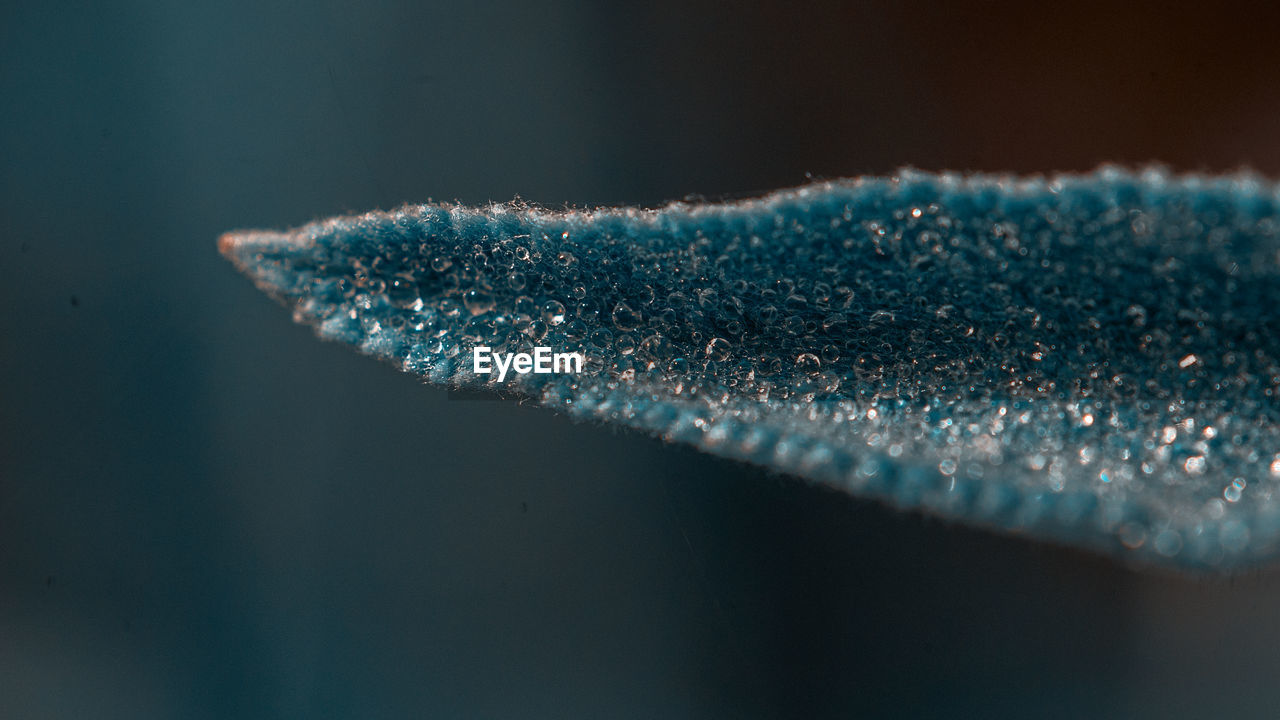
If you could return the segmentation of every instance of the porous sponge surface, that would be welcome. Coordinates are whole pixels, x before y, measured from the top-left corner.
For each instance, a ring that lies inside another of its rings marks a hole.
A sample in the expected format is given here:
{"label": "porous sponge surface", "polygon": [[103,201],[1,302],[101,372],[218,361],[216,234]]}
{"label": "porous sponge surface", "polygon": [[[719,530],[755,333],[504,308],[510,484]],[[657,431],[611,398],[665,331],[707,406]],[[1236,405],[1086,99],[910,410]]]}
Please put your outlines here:
{"label": "porous sponge surface", "polygon": [[474,373],[473,349],[519,354],[540,346],[583,353],[586,367],[578,374],[507,374],[501,387],[571,415],[616,423],[902,507],[1178,567],[1231,568],[1267,560],[1280,553],[1280,437],[1276,391],[1280,376],[1280,223],[1276,185],[1248,175],[1207,177],[1105,168],[1092,174],[1034,178],[916,172],[815,184],[734,203],[571,211],[504,205],[478,208],[432,203],[317,222],[286,232],[249,231],[226,234],[219,246],[241,269],[326,338],[345,342],[441,385],[497,388],[497,375]]}

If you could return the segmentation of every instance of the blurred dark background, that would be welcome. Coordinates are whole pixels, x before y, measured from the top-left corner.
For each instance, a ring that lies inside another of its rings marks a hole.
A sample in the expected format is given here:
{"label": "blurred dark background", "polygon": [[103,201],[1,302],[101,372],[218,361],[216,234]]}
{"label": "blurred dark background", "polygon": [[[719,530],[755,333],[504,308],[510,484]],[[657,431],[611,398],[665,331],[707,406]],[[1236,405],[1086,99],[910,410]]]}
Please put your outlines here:
{"label": "blurred dark background", "polygon": [[1178,12],[1164,4],[702,3],[551,2],[535,3],[123,2],[102,6],[11,2],[0,14],[0,542],[0,718],[441,717],[797,717],[954,715],[1060,717],[1274,716],[1280,693],[1280,574],[1263,571],[1210,581],[1137,572],[1102,558],[898,513],[766,472],[505,402],[462,401],[301,328],[215,254],[217,234],[236,227],[289,227],[324,216],[434,198],[478,203],[519,197],[548,206],[661,202],[693,195],[715,198],[900,167],[1045,172],[1157,160],[1180,170],[1280,169],[1279,13],[1216,3]]}

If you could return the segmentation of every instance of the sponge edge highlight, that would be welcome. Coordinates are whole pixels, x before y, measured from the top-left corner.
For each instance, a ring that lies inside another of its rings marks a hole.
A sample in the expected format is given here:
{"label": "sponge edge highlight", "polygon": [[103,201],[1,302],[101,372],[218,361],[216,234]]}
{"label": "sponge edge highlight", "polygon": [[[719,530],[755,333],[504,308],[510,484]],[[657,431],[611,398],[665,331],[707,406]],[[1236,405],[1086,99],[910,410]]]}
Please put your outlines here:
{"label": "sponge edge highlight", "polygon": [[220,252],[318,331],[443,385],[497,389],[495,375],[476,374],[470,360],[477,345],[510,354],[541,346],[585,356],[583,373],[508,375],[502,387],[573,415],[629,426],[905,508],[1174,567],[1224,569],[1269,561],[1280,552],[1280,445],[1276,393],[1280,375],[1280,220],[1277,186],[1252,176],[1203,177],[1105,168],[1092,174],[1023,178],[917,172],[816,184],[741,202],[561,212],[507,205],[426,204],[316,222],[288,232],[238,232],[219,239]]}

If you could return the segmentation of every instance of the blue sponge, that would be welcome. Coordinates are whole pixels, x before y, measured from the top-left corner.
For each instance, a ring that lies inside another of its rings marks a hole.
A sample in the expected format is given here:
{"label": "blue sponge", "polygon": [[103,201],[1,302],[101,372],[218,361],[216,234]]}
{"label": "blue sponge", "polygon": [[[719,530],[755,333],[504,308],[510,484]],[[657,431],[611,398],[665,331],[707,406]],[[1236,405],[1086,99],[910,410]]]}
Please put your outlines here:
{"label": "blue sponge", "polygon": [[[1280,552],[1280,402],[1280,221],[1277,186],[1249,176],[1201,177],[1105,168],[1090,175],[1025,178],[916,172],[817,184],[730,204],[673,204],[663,208],[551,211],[528,206],[428,204],[316,222],[288,232],[238,231],[220,239],[222,253],[318,332],[449,387],[508,390],[571,415],[634,427],[723,456],[745,460],[904,508],[1183,568],[1227,569],[1269,560]],[[539,347],[582,360],[579,373],[567,361],[554,372],[535,372]]]}

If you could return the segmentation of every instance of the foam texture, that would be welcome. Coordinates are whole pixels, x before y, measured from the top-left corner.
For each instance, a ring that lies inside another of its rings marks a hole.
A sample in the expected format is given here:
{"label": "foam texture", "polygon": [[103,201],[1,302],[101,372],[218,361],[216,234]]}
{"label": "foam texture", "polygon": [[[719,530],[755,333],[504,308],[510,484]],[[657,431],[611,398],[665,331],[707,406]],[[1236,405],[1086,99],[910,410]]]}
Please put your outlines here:
{"label": "foam texture", "polygon": [[587,369],[580,375],[508,375],[503,388],[579,418],[616,423],[901,507],[1175,567],[1225,569],[1268,561],[1280,552],[1280,434],[1276,427],[1280,356],[1280,223],[1277,186],[1252,176],[1204,177],[1105,168],[1089,175],[1025,178],[922,173],[821,183],[736,203],[571,211],[504,205],[425,204],[317,222],[286,232],[246,231],[223,236],[221,252],[323,337],[347,343],[440,385],[489,389],[497,376],[473,373],[472,347],[524,353],[539,345],[585,353]]}

